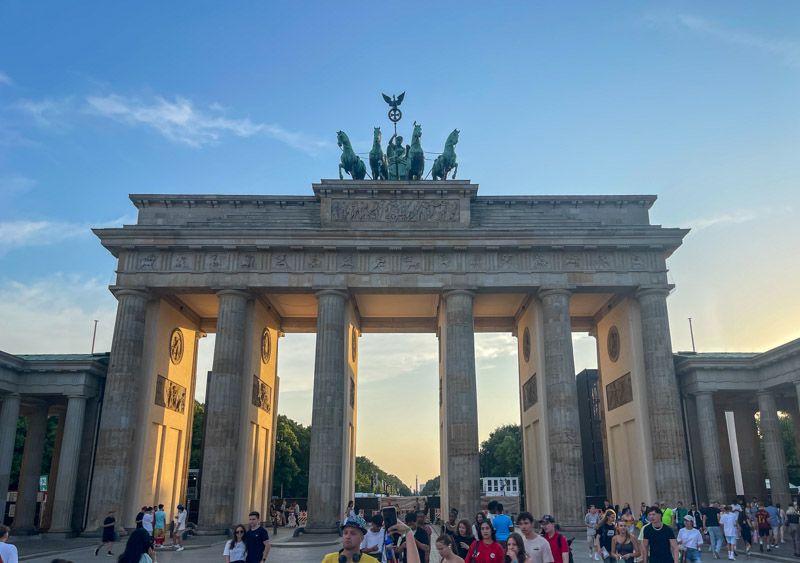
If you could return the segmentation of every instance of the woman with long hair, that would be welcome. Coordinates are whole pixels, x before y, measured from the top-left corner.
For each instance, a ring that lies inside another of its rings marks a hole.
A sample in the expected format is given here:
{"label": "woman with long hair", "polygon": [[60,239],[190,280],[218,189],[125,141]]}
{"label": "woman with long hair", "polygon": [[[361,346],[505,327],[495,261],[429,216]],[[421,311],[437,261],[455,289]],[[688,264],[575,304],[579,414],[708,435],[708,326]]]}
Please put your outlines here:
{"label": "woman with long hair", "polygon": [[461,519],[456,525],[455,532],[453,536],[454,543],[453,548],[456,554],[463,559],[466,556],[470,546],[474,540],[470,528],[470,522],[466,519]]}
{"label": "woman with long hair", "polygon": [[480,529],[480,525],[487,519],[482,511],[476,514],[474,523],[471,530],[473,535],[474,541],[479,541],[481,538]]}
{"label": "woman with long hair", "polygon": [[512,532],[509,536],[507,542],[506,554],[505,559],[506,563],[531,563],[531,556],[526,553],[523,536],[516,532]]}
{"label": "woman with long hair", "polygon": [[495,531],[490,521],[486,520],[480,524],[480,531],[481,539],[474,541],[469,550],[465,559],[465,563],[498,563],[503,560],[505,555],[502,546],[496,539]]}
{"label": "woman with long hair", "polygon": [[629,524],[628,524],[625,519],[617,521],[616,534],[612,537],[610,554],[615,559],[621,563],[631,563],[639,556],[640,552],[637,540],[634,537],[630,530]]}
{"label": "woman with long hair", "polygon": [[232,563],[243,562],[246,557],[246,545],[244,540],[246,532],[245,527],[241,524],[237,524],[234,529],[232,537],[225,545],[223,552],[225,563]]}
{"label": "woman with long hair", "polygon": [[611,547],[612,539],[616,534],[616,514],[614,510],[608,509],[604,513],[597,526],[597,533],[595,537],[595,548],[599,558],[605,561],[605,563],[613,563],[614,558],[611,555]]}
{"label": "woman with long hair", "polygon": [[153,541],[148,531],[143,528],[136,528],[130,535],[128,539],[124,550],[118,558],[118,563],[152,563],[155,553]]}

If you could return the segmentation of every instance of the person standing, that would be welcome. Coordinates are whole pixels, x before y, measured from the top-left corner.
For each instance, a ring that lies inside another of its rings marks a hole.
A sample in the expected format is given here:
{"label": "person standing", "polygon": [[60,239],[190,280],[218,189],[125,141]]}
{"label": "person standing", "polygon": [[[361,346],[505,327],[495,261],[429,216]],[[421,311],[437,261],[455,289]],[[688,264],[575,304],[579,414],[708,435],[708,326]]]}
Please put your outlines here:
{"label": "person standing", "polygon": [[695,528],[695,519],[691,514],[687,514],[684,518],[683,527],[678,531],[677,541],[679,548],[684,554],[684,562],[691,563],[701,563],[701,549],[703,542],[703,537],[699,530]]}
{"label": "person standing", "polygon": [[788,531],[793,547],[793,555],[800,557],[800,513],[792,504],[786,511],[786,519]]}
{"label": "person standing", "polygon": [[505,560],[509,563],[532,563],[532,559],[529,554],[526,554],[523,537],[518,533],[512,532],[507,539],[506,555]]}
{"label": "person standing", "polygon": [[135,528],[139,529],[143,528],[143,518],[147,507],[143,506],[137,514],[135,518]]}
{"label": "person standing", "polygon": [[455,533],[452,537],[453,541],[453,550],[461,559],[465,558],[474,539],[471,533],[470,526],[470,522],[466,519],[462,519],[457,524]]}
{"label": "person standing", "polygon": [[349,501],[345,511],[343,520],[347,520],[349,518],[353,518],[357,515],[356,514],[354,507],[354,501],[350,500],[352,501]]}
{"label": "person standing", "polygon": [[277,536],[280,518],[280,514],[277,510],[273,510],[272,513],[272,522],[273,536]]}
{"label": "person standing", "polygon": [[780,504],[775,504],[779,511],[779,543],[781,544],[785,543],[786,516],[786,511],[782,508]]}
{"label": "person standing", "polygon": [[774,548],[778,549],[778,539],[780,523],[780,513],[779,506],[774,505],[774,503],[770,502],[765,509],[769,515],[770,533],[769,538]]}
{"label": "person standing", "polygon": [[556,522],[553,516],[549,515],[544,515],[540,521],[544,533],[544,537],[549,543],[555,563],[569,563],[569,546],[566,537],[556,531]]}
{"label": "person standing", "polygon": [[457,522],[458,510],[454,508],[449,511],[449,516],[447,521],[442,524],[442,535],[446,534],[452,537],[455,535]]}
{"label": "person standing", "polygon": [[269,535],[266,529],[262,525],[260,518],[260,513],[257,511],[251,511],[248,517],[249,528],[245,534],[246,558],[246,563],[264,563],[266,560],[271,548]]}
{"label": "person standing", "polygon": [[496,563],[504,561],[505,554],[503,548],[496,540],[495,531],[491,523],[487,520],[480,524],[479,532],[481,537],[480,541],[475,541],[469,549],[465,563]]}
{"label": "person standing", "polygon": [[619,562],[624,563],[633,563],[635,559],[640,556],[640,551],[638,543],[630,531],[628,524],[623,520],[617,520],[616,533],[612,538],[611,547],[611,556]]}
{"label": "person standing", "polygon": [[676,518],[675,523],[677,528],[682,528],[684,524],[684,518],[688,513],[688,508],[684,507],[682,502],[678,501],[675,513]]}
{"label": "person standing", "polygon": [[722,546],[724,540],[719,521],[720,510],[718,502],[713,500],[703,513],[703,530],[708,532],[712,552],[715,559],[719,559]]}
{"label": "person standing", "polygon": [[[598,525],[594,544],[598,559],[602,559],[606,563],[612,563],[613,559],[611,555],[611,543],[613,538],[616,533],[616,513],[612,510],[606,510]],[[557,563],[561,563],[559,560]]]}
{"label": "person standing", "polygon": [[496,513],[492,523],[494,527],[497,541],[503,546],[504,550],[507,548],[506,543],[510,534],[513,530],[514,526],[512,519],[508,515],[504,513],[504,506],[499,502],[496,506]]}
{"label": "person standing", "polygon": [[129,535],[124,552],[118,558],[118,563],[152,563],[155,557],[155,553],[152,538],[148,532],[142,528],[137,528]]}
{"label": "person standing", "polygon": [[596,533],[596,529],[600,519],[597,509],[593,503],[589,508],[584,518],[584,521],[586,529],[586,538],[590,557],[593,553],[594,549],[594,541]]}
{"label": "person standing", "polygon": [[365,535],[360,546],[361,553],[369,555],[379,561],[385,561],[384,550],[387,536],[386,531],[383,527],[383,518],[380,514],[376,514],[371,518],[370,526]]}
{"label": "person standing", "polygon": [[7,542],[9,541],[10,528],[4,525],[0,525],[0,559],[4,563],[18,563],[18,552],[17,547]]}
{"label": "person standing", "polygon": [[[692,503],[687,513],[687,515],[693,516],[694,522],[693,520],[694,528],[699,531],[702,526],[702,513],[697,509],[697,505],[694,503]],[[683,524],[685,525],[685,515]]]}
{"label": "person standing", "polygon": [[734,513],[729,505],[724,505],[720,519],[720,523],[723,530],[727,545],[728,557],[729,560],[735,560],[735,556],[734,554],[736,546],[738,534],[738,519],[736,513]]}
{"label": "person standing", "polygon": [[[356,563],[360,561],[362,563],[377,563],[379,562],[370,555],[361,553],[361,548],[362,542],[367,531],[366,527],[366,523],[363,518],[356,516],[351,518],[347,518],[341,526],[341,543],[342,549],[325,555],[322,560],[322,563]],[[248,562],[250,561],[248,552]],[[266,559],[266,554],[262,560]]]}
{"label": "person standing", "polygon": [[246,555],[246,545],[244,541],[246,530],[242,524],[238,524],[234,528],[232,537],[225,545],[223,552],[225,563],[244,563]]}
{"label": "person standing", "polygon": [[157,509],[154,515],[154,536],[156,548],[162,548],[163,546],[166,534],[166,515],[163,504],[158,504]]}
{"label": "person standing", "polygon": [[654,506],[650,509],[649,514],[651,525],[644,529],[644,537],[642,541],[641,551],[642,563],[678,563],[678,553],[677,542],[674,531],[662,521],[662,512],[660,508]]}
{"label": "person standing", "polygon": [[107,554],[105,555],[109,557],[113,556],[112,548],[116,538],[114,511],[113,510],[108,512],[103,522],[102,531],[102,543],[93,551],[96,557],[101,549],[107,549]]}
{"label": "person standing", "polygon": [[436,548],[439,554],[441,563],[464,563],[464,559],[454,552],[454,542],[452,536],[446,533],[444,533],[437,538],[436,543]]}
{"label": "person standing", "polygon": [[520,529],[525,548],[525,552],[531,557],[533,563],[554,563],[554,559],[552,553],[549,542],[534,531],[533,526],[534,518],[530,512],[521,512],[517,518],[517,525]]}
{"label": "person standing", "polygon": [[745,546],[745,553],[748,558],[750,555],[752,543],[752,524],[748,515],[748,511],[744,510],[740,510],[739,512],[736,512],[738,521],[739,528],[743,542]]}
{"label": "person standing", "polygon": [[[404,519],[406,525],[413,534],[414,543],[417,549],[417,552],[420,563],[424,562],[430,550],[430,540],[426,530],[418,525],[418,518],[416,512],[412,511],[407,513]],[[400,544],[399,549],[402,555],[401,561],[405,563],[410,561],[408,551],[414,547],[409,547],[410,542],[406,541]]]}
{"label": "person standing", "polygon": [[769,535],[770,535],[770,516],[762,503],[760,503],[757,511],[755,517],[759,538],[759,544],[760,552],[764,553],[764,543],[766,540],[767,546],[767,552],[771,551]]}
{"label": "person standing", "polygon": [[478,512],[475,516],[475,522],[472,526],[472,533],[475,541],[481,541],[480,527],[482,523],[487,519],[483,512]]}
{"label": "person standing", "polygon": [[673,516],[674,510],[667,506],[666,502],[661,502],[660,506],[662,511],[662,522],[667,526],[672,527],[673,521]]}
{"label": "person standing", "polygon": [[183,545],[183,534],[186,528],[186,520],[187,514],[184,505],[180,504],[176,507],[178,511],[173,520],[173,545],[176,551],[182,551],[185,549]]}
{"label": "person standing", "polygon": [[146,530],[150,535],[153,539],[154,527],[154,518],[153,511],[152,507],[149,506],[145,508],[144,514],[142,520],[142,528]]}

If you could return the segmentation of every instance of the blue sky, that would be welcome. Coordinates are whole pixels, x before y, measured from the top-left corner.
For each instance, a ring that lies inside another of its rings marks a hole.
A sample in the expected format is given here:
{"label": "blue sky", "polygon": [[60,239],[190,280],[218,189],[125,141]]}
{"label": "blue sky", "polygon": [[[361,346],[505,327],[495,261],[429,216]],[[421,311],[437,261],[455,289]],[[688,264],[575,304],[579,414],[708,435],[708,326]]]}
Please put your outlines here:
{"label": "blue sky", "polygon": [[[459,127],[459,176],[481,184],[481,194],[654,193],[660,197],[651,214],[655,222],[694,229],[669,263],[676,290],[670,301],[675,349],[690,348],[685,317],[694,316],[699,350],[762,350],[800,336],[799,229],[795,216],[800,205],[800,4],[795,2],[551,3],[518,2],[292,3],[4,2],[0,10],[0,329],[0,349],[16,352],[85,351],[91,336],[91,319],[100,318],[99,348],[109,347],[115,303],[104,287],[113,279],[114,262],[87,228],[134,221],[129,192],[310,194],[310,182],[337,176],[336,130],[345,129],[360,152],[369,150],[373,125],[390,130],[380,93],[407,92],[401,131],[408,137],[413,119],[423,124],[423,149],[440,152],[448,132]],[[289,415],[307,419],[308,362],[282,356],[282,372],[305,382],[280,397]],[[508,338],[486,335],[482,378],[515,369]],[[421,389],[435,395],[428,360],[412,363]],[[576,353],[577,365],[591,365],[593,345],[585,336]],[[377,334],[361,348],[366,365],[385,343]],[[481,396],[482,413],[504,403],[487,392]],[[482,415],[482,435],[505,418]],[[289,336],[284,349],[304,349],[303,336]],[[515,397],[513,372],[503,392]],[[395,338],[407,349],[415,336]],[[393,384],[388,376],[375,393]]]}

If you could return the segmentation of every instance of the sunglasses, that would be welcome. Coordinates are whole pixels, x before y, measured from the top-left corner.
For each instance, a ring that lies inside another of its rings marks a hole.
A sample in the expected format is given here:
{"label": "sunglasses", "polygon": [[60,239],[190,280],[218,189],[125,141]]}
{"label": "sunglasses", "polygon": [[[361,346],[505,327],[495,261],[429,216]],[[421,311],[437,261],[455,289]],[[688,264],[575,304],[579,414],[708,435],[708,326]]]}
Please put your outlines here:
{"label": "sunglasses", "polygon": [[238,530],[234,533],[237,535],[243,535],[245,532],[242,530]]}

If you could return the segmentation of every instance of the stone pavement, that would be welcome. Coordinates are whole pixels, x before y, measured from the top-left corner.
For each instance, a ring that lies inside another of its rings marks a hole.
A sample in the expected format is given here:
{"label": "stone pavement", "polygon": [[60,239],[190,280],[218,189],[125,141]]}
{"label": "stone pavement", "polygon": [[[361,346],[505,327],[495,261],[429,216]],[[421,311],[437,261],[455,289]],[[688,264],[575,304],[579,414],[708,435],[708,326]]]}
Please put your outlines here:
{"label": "stone pavement", "polygon": [[[100,563],[104,561],[114,562],[124,546],[119,543],[115,545],[114,558],[108,558],[101,553],[99,557],[94,557],[94,549],[98,542],[88,538],[54,539],[33,537],[27,538],[12,538],[11,543],[16,544],[20,553],[20,560],[33,563],[49,563],[55,558],[62,558],[77,563]],[[325,554],[338,550],[340,538],[335,535],[307,535],[296,538],[291,538],[291,531],[282,529],[272,541],[273,545],[267,563],[319,563]],[[222,552],[226,538],[219,536],[200,536],[190,538],[185,542],[186,548],[183,552],[175,552],[170,549],[160,550],[157,554],[157,563],[224,563]],[[781,563],[799,562],[800,558],[792,557],[791,548],[785,543],[780,549],[769,554],[754,552],[749,560],[742,553],[737,559],[740,563],[747,560]],[[572,545],[575,563],[595,563],[588,555],[588,547],[582,534],[565,533],[568,538],[576,537]],[[703,554],[703,563],[709,563],[715,561],[705,547]],[[438,563],[438,555],[433,548],[431,563]],[[728,561],[723,557],[719,563]]]}

